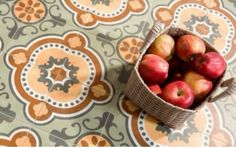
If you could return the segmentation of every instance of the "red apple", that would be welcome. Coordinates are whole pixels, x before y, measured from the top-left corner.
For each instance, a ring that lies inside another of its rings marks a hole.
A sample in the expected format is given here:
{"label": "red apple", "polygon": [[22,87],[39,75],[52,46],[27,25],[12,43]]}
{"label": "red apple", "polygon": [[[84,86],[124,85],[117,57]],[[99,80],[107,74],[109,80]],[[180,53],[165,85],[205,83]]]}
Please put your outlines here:
{"label": "red apple", "polygon": [[197,72],[202,75],[206,77],[211,79],[215,79],[222,75],[226,68],[226,63],[224,59],[221,55],[216,52],[208,52],[205,54],[200,54],[196,56],[195,55],[194,62],[194,67],[196,71]]}
{"label": "red apple", "polygon": [[176,72],[170,72],[167,79],[164,81],[165,82],[161,84],[160,87],[162,88],[170,83],[177,81],[181,81],[183,77],[183,74],[178,71],[174,71]]}
{"label": "red apple", "polygon": [[140,75],[144,81],[148,84],[161,84],[167,78],[168,74],[169,65],[165,60],[158,56],[153,54],[146,54],[143,58],[139,66],[139,71]]}
{"label": "red apple", "polygon": [[199,37],[192,35],[184,35],[182,36],[178,39],[177,44],[176,50],[177,54],[182,60],[187,61],[191,60],[192,57],[197,54],[202,53],[202,54],[205,53],[206,47],[205,48],[205,44]]}
{"label": "red apple", "polygon": [[182,81],[176,81],[171,83],[170,83],[163,88],[161,96],[163,100],[164,100],[174,105],[181,107],[185,109],[190,107],[192,104],[194,100],[194,96],[192,90],[188,84],[186,82]]}
{"label": "red apple", "polygon": [[193,71],[188,71],[190,72],[187,72],[184,76],[183,80],[190,86],[193,92],[195,98],[195,102],[199,102],[198,103],[202,101],[207,94],[211,91],[213,85],[212,82],[203,76]]}
{"label": "red apple", "polygon": [[169,35],[167,34],[163,34],[161,35],[157,38],[155,40],[152,44],[150,48],[148,49],[148,53],[157,55],[161,57],[166,60],[169,60],[172,56],[174,52],[174,47],[175,43],[174,39]]}
{"label": "red apple", "polygon": [[153,93],[157,95],[161,94],[161,89],[158,84],[154,84],[152,85],[148,85],[148,87]]}

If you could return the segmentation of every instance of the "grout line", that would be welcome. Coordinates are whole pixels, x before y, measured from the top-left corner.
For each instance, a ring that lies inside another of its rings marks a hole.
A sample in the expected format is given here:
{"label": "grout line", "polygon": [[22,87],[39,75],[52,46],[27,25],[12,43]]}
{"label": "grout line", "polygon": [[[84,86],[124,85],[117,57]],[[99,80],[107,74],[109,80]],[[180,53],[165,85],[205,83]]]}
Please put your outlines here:
{"label": "grout line", "polygon": [[[39,116],[35,116],[37,117],[33,119],[32,124],[33,125],[29,124],[31,125],[30,130],[31,130],[36,127],[35,121],[39,118]],[[46,95],[47,95],[47,98],[44,100],[42,101],[47,104],[48,95],[52,89],[54,87],[52,86],[49,90]],[[44,103],[43,105],[42,103],[38,112],[41,112],[43,108]],[[22,144],[24,144],[26,141],[26,139],[25,139]],[[26,135],[28,138],[29,133],[27,133]]]}
{"label": "grout line", "polygon": [[[209,14],[210,8],[207,8],[207,10],[205,16],[208,16]],[[208,4],[211,5],[214,0],[210,0]]]}
{"label": "grout line", "polygon": [[[115,96],[114,94],[115,97],[114,102],[111,103],[111,106],[116,106],[117,102],[118,100],[119,102],[119,98],[121,91],[121,87],[123,86],[121,82],[119,85],[119,89],[117,90]],[[105,124],[100,133],[100,136],[105,133],[105,129],[107,122],[106,120]],[[109,118],[111,114],[111,113],[110,111],[107,119],[109,119]],[[146,18],[148,18],[149,14],[148,12],[146,15]],[[143,30],[145,26],[144,26],[140,29]],[[141,38],[141,36],[137,36],[140,38]],[[154,1],[152,0],[152,4]],[[118,45],[119,47],[122,45]],[[98,146],[97,144],[96,147]]]}
{"label": "grout line", "polygon": [[[33,69],[35,68],[39,68],[40,65],[38,65],[29,61],[28,60],[28,64],[31,64]],[[83,83],[80,82],[81,85],[88,87],[92,86],[84,83]],[[65,54],[65,57],[69,57],[71,55],[69,55],[72,51],[68,52]],[[0,52],[0,57],[5,56],[3,55],[8,53]],[[66,61],[65,59],[63,62],[63,64],[61,64],[64,68],[64,65]],[[17,62],[18,61],[22,61],[22,60],[16,57]],[[59,70],[57,73],[57,77],[60,72]],[[41,68],[47,71],[47,69],[44,69],[43,67]],[[100,90],[98,89],[97,89],[98,91]],[[10,55],[9,56],[10,58]]]}
{"label": "grout line", "polygon": [[[119,98],[121,93],[122,83],[119,83],[119,87],[117,91],[116,90],[116,94],[112,95],[114,96],[113,99],[115,101],[111,102],[110,106],[113,107],[113,106],[117,107],[116,103],[117,104],[119,100]],[[103,128],[102,129],[100,133],[100,137],[101,136],[104,134],[105,134],[105,129],[107,124],[107,120],[108,120],[112,113],[110,111],[109,114],[107,118]],[[114,120],[116,119],[115,117]],[[97,144],[96,147],[98,146]],[[110,140],[112,140],[111,138]]]}
{"label": "grout line", "polygon": [[[101,137],[104,133],[105,135],[105,130],[107,123],[107,122],[111,115],[111,112],[109,112],[109,114],[106,120],[103,128],[101,129],[99,137],[100,135]],[[116,102],[117,101],[112,102],[112,106],[113,106],[117,103]],[[116,100],[119,96],[117,95],[115,95]],[[96,148],[98,145],[95,145]],[[114,103],[114,104],[113,105],[113,103]],[[111,139],[110,138],[110,140],[111,140]],[[98,143],[97,142],[97,144],[98,144]]]}
{"label": "grout line", "polygon": [[[0,56],[4,54],[4,52],[0,52]],[[34,127],[34,125],[37,129],[36,124],[35,125],[34,122],[32,127]],[[89,34],[93,35],[97,36],[96,35],[89,32],[88,31]],[[208,11],[210,10],[207,9],[206,15],[208,15]],[[40,111],[41,113],[42,107],[41,105]],[[105,127],[102,129],[102,134],[103,132]],[[121,89],[121,84],[119,90],[120,92]],[[45,100],[43,100],[47,103],[46,101],[48,98]],[[106,121],[105,125],[106,125],[107,121]],[[109,113],[108,118],[110,115]],[[212,1],[213,0],[209,1],[212,2]],[[83,29],[82,26],[81,29]],[[38,118],[34,119],[37,120],[37,119]],[[116,102],[115,100],[114,102]],[[153,2],[153,1],[152,0],[152,2]],[[148,12],[148,14],[149,14],[149,13]],[[74,26],[73,25],[73,27],[74,27]],[[144,26],[143,25],[143,27],[144,27]],[[143,28],[142,27],[142,29],[143,29]],[[132,54],[133,54],[133,53],[132,52]],[[82,85],[83,85],[83,84],[82,83]],[[118,96],[117,95],[117,97],[118,97]],[[55,135],[55,137],[56,137],[56,136]],[[62,138],[62,140],[63,140],[63,139]],[[24,144],[24,143],[23,142],[23,144]]]}
{"label": "grout line", "polygon": [[[36,126],[35,122],[38,118],[38,117],[33,120],[35,121],[32,121],[31,129],[36,128],[38,127]],[[47,105],[47,101],[49,98],[48,94],[52,91],[53,85],[48,92],[47,97],[47,99],[43,101],[46,103]],[[39,112],[41,112],[43,107],[43,103],[40,107]],[[86,85],[84,85],[86,84],[80,84],[84,86],[91,87]],[[60,139],[61,139],[61,138],[54,135],[52,136],[54,136]],[[97,89],[95,90],[99,91],[101,90]],[[28,136],[28,132],[27,135],[25,136]],[[40,128],[39,128],[39,129],[43,130]],[[64,140],[63,138],[62,140]],[[50,133],[49,132],[49,134],[50,134]]]}
{"label": "grout line", "polygon": [[[31,126],[19,118],[14,118],[15,119],[18,121],[19,121],[26,125],[28,129],[32,131],[33,127],[32,129],[32,126]],[[35,128],[41,131],[50,135],[51,135],[50,133],[45,130],[42,129],[36,126],[35,127]],[[1,112],[0,113],[0,114],[4,115],[10,118],[13,118],[13,117],[10,116]],[[65,140],[55,135],[53,135],[55,137],[59,139],[63,140]],[[24,144],[23,142],[22,144]],[[13,122],[14,122],[14,121],[13,120]],[[28,134],[27,135],[28,137]]]}

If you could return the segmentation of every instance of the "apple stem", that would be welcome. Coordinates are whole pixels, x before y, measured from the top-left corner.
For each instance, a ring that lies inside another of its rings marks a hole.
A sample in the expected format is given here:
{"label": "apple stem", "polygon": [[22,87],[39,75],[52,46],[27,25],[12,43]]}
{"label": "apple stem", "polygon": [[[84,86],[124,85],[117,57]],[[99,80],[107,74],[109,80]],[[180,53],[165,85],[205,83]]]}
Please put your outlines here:
{"label": "apple stem", "polygon": [[179,96],[183,95],[183,91],[182,90],[178,90],[177,95],[178,96]]}

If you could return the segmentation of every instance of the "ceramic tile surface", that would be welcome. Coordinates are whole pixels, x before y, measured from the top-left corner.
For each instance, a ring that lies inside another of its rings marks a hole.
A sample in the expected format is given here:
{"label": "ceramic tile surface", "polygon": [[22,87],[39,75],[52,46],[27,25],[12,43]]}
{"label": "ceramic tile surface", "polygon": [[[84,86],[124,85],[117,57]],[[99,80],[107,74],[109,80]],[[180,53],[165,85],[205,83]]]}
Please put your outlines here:
{"label": "ceramic tile surface", "polygon": [[209,103],[177,129],[171,129],[145,113],[123,94],[124,89],[133,67],[140,53],[140,49],[155,20],[160,21],[165,26],[174,25],[192,31],[208,41],[224,56],[229,65],[225,78],[236,77],[236,36],[235,32],[236,26],[236,0],[230,0],[157,0],[19,0],[0,0],[0,129],[0,146],[7,146],[235,146],[236,136],[236,94],[226,97],[214,103]]}

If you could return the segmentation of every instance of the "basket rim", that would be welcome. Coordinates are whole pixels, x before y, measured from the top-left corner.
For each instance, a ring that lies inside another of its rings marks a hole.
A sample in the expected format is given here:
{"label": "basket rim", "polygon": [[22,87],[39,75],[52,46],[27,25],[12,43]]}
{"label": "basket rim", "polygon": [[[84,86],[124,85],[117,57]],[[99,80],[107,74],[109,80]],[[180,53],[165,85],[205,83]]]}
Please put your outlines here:
{"label": "basket rim", "polygon": [[[139,78],[139,79],[143,85],[148,91],[151,95],[171,107],[174,108],[181,110],[181,111],[195,113],[197,112],[199,107],[200,107],[210,99],[207,98],[210,97],[216,91],[220,84],[223,79],[224,76],[226,71],[227,71],[228,65],[224,57],[222,56],[226,64],[226,67],[224,72],[220,78],[219,83],[215,85],[215,89],[213,90],[212,91],[206,99],[206,100],[202,102],[199,106],[193,109],[185,109],[178,106],[176,106],[164,100],[160,97],[156,95],[152,92],[149,89],[142,78],[141,77],[138,71],[138,68],[143,57],[150,46],[151,44],[147,46],[145,45],[141,48],[143,49],[133,69]],[[202,39],[208,48],[213,49],[215,52],[219,53],[210,43],[195,33],[184,29],[180,27],[173,26],[169,26],[159,32],[157,35],[151,42],[152,43],[158,36],[162,34],[166,31],[172,29],[172,28],[181,30],[185,32],[187,33],[185,34],[191,34],[196,36]],[[144,48],[145,46],[145,50]]]}

